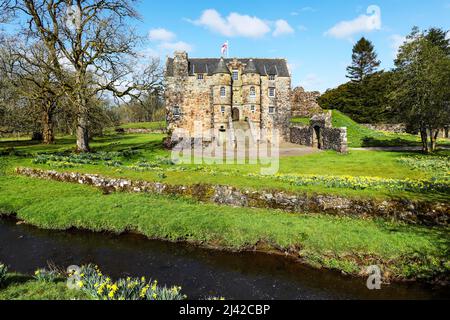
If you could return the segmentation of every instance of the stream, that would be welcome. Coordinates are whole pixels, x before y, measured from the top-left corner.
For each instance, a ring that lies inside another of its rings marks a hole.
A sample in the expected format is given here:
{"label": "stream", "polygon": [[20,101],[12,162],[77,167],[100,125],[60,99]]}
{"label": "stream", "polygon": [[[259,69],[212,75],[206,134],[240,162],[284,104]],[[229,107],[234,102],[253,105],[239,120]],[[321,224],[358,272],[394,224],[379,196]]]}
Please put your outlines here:
{"label": "stream", "polygon": [[82,231],[53,231],[43,230],[27,225],[17,225],[14,219],[0,219],[0,261],[6,264],[15,272],[31,274],[38,268],[46,267],[49,262],[63,268],[73,265],[79,265],[91,263],[97,264],[103,272],[114,278],[132,276],[156,279],[163,285],[180,285],[191,300],[211,296],[224,297],[228,300],[240,299],[245,300],[331,299],[449,299],[450,293],[444,288],[435,291],[429,286],[416,283],[398,283],[382,286],[382,290],[371,291],[366,288],[366,279],[346,276],[334,271],[313,269],[288,258],[260,253],[235,253],[204,249],[185,244],[149,240],[141,236],[129,234],[125,235],[100,234]]}

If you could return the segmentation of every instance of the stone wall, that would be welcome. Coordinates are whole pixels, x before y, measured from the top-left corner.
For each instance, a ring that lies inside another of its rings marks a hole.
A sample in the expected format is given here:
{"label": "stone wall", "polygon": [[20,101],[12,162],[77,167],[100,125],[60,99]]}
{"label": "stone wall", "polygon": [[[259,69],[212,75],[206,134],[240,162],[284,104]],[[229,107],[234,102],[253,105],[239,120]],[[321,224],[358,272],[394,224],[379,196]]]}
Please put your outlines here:
{"label": "stone wall", "polygon": [[361,125],[372,130],[382,131],[396,133],[406,133],[406,125],[404,124],[363,124]]}
{"label": "stone wall", "polygon": [[296,144],[318,148],[324,150],[334,150],[341,153],[348,153],[348,147],[347,128],[332,128],[332,116],[331,112],[321,114],[318,114],[312,117],[309,126],[292,126],[290,129],[290,142]]}
{"label": "stone wall", "polygon": [[307,146],[312,146],[313,130],[313,128],[309,126],[303,126],[305,127],[298,126],[294,126],[296,127],[291,127],[290,131],[291,139],[291,143]]}
{"label": "stone wall", "polygon": [[202,185],[172,185],[161,183],[108,178],[97,175],[76,173],[63,173],[27,168],[17,168],[16,172],[21,175],[36,178],[75,183],[101,188],[105,194],[118,191],[122,192],[149,193],[169,195],[187,196],[203,202],[212,202],[217,204],[246,207],[279,209],[294,213],[318,213],[342,216],[373,217],[379,217],[398,220],[414,224],[437,225],[448,226],[450,218],[450,204],[442,203],[406,200],[394,200],[356,199],[348,198],[336,195],[327,195],[283,192],[275,190],[263,190],[257,191],[246,189],[238,189],[230,186],[201,184]]}
{"label": "stone wall", "polygon": [[348,151],[347,128],[323,128],[323,145],[322,150],[333,150],[342,153],[347,153]]}
{"label": "stone wall", "polygon": [[307,92],[301,87],[296,87],[292,92],[292,97],[291,101],[292,109],[292,117],[311,117],[316,114],[323,113],[322,109],[317,102],[317,99],[321,96],[320,92],[314,91],[316,92]]}

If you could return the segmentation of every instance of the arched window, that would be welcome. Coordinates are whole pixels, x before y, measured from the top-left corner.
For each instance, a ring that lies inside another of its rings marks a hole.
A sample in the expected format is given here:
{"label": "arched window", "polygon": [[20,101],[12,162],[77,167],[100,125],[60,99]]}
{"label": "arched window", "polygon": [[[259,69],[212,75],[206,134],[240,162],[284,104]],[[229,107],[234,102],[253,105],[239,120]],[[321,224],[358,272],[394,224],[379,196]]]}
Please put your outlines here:
{"label": "arched window", "polygon": [[250,87],[250,97],[256,97],[256,91],[255,87]]}
{"label": "arched window", "polygon": [[226,88],[225,87],[221,87],[220,90],[220,96],[222,97],[226,97]]}
{"label": "arched window", "polygon": [[174,106],[173,109],[173,114],[175,117],[179,117],[181,114],[181,110],[179,106]]}

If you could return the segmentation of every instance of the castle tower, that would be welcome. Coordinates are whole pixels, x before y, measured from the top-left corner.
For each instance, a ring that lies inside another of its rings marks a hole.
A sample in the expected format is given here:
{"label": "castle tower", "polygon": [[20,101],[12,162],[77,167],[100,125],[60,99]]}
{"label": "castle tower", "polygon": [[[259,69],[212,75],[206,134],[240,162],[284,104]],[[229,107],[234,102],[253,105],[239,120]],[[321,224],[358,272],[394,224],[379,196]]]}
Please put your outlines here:
{"label": "castle tower", "polygon": [[165,93],[166,108],[168,127],[169,131],[182,126],[182,124],[185,120],[183,116],[186,112],[183,107],[184,105],[184,93],[187,81],[189,77],[188,62],[188,56],[187,52],[175,52],[173,60],[172,70],[166,69],[166,77],[170,72],[173,76],[173,81],[171,81],[166,83],[167,87]]}
{"label": "castle tower", "polygon": [[245,67],[243,71],[242,78],[242,85],[243,98],[244,112],[243,116],[254,124],[255,128],[260,128],[261,116],[261,77],[257,70],[255,63],[251,58]]}
{"label": "castle tower", "polygon": [[224,60],[225,59],[221,59],[218,64],[216,68],[213,72],[213,84],[212,88],[213,96],[213,109],[214,127],[215,131],[227,129],[229,121],[232,115],[232,82],[231,73],[226,64]]}

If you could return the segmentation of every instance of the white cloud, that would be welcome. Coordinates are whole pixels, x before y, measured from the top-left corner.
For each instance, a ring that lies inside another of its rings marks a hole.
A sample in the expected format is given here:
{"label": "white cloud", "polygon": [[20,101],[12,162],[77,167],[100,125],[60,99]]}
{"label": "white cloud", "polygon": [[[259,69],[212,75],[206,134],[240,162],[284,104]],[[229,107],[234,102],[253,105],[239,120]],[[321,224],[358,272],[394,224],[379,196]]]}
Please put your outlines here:
{"label": "white cloud", "polygon": [[232,37],[237,36],[253,38],[258,38],[263,36],[270,32],[271,30],[268,23],[257,17],[247,15],[243,15],[236,13],[232,13],[226,18],[222,17],[220,13],[213,9],[209,9],[204,11],[199,19],[191,22],[196,25],[203,26],[212,31],[222,35]]}
{"label": "white cloud", "polygon": [[151,47],[144,50],[141,52],[152,57],[160,57],[164,55],[171,54],[175,51],[185,51],[189,52],[193,51],[193,46],[190,44],[183,41],[176,41],[177,35],[169,30],[162,28],[157,28],[149,30],[149,39],[156,43],[156,47]]}
{"label": "white cloud", "polygon": [[149,31],[149,39],[152,41],[163,41],[167,42],[172,41],[176,38],[176,35],[174,33],[163,28],[157,28]]}
{"label": "white cloud", "polygon": [[349,39],[352,35],[363,32],[369,32],[377,30],[380,30],[382,26],[381,11],[380,6],[372,5],[367,8],[367,14],[361,15],[353,20],[340,22],[326,32],[325,35],[337,38],[345,38]]}
{"label": "white cloud", "polygon": [[288,34],[291,34],[295,32],[293,28],[289,25],[289,23],[285,20],[280,19],[275,22],[275,29],[273,33],[273,36],[276,37]]}
{"label": "white cloud", "polygon": [[406,41],[407,40],[406,37],[396,34],[395,34],[390,37],[392,52],[393,56],[396,57],[398,53],[399,49]]}
{"label": "white cloud", "polygon": [[193,49],[192,45],[182,41],[177,41],[179,42],[164,42],[158,45],[158,48],[162,51],[169,51],[173,52],[174,51],[182,51],[191,52]]}

